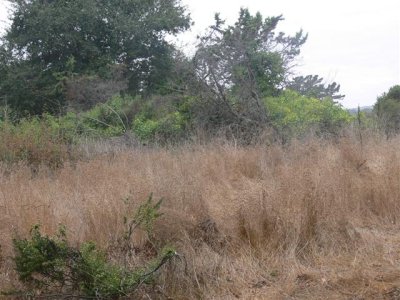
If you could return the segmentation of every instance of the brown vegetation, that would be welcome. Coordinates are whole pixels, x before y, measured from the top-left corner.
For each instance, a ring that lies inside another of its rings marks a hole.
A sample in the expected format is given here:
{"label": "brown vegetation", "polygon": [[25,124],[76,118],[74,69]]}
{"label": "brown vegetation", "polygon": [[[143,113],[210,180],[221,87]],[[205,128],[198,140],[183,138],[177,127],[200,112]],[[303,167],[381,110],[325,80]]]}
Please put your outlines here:
{"label": "brown vegetation", "polygon": [[60,134],[56,134],[44,123],[38,125],[35,130],[26,126],[29,123],[25,123],[17,127],[5,121],[0,128],[0,164],[3,171],[12,169],[15,164],[22,163],[28,165],[33,173],[36,173],[41,165],[53,169],[57,169],[63,166],[64,161],[72,160],[77,153]]}
{"label": "brown vegetation", "polygon": [[[183,146],[172,149],[154,149],[138,148],[97,156],[91,160],[80,162],[73,166],[65,166],[55,173],[41,172],[33,179],[29,169],[21,166],[11,173],[0,177],[0,290],[18,286],[11,258],[13,233],[27,234],[32,224],[41,223],[45,232],[53,234],[60,222],[67,226],[69,239],[77,244],[94,239],[102,248],[109,249],[123,229],[122,219],[131,206],[136,206],[153,193],[155,198],[165,198],[162,210],[164,214],[155,227],[155,243],[160,245],[173,244],[184,259],[163,269],[150,298],[193,299],[294,299],[398,299],[400,295],[400,236],[399,232],[400,194],[400,140],[364,139],[363,147],[354,139],[347,138],[336,142],[319,141],[315,139],[286,146],[261,146],[237,147],[228,143]],[[135,247],[146,247],[146,236],[136,236],[133,242]]]}

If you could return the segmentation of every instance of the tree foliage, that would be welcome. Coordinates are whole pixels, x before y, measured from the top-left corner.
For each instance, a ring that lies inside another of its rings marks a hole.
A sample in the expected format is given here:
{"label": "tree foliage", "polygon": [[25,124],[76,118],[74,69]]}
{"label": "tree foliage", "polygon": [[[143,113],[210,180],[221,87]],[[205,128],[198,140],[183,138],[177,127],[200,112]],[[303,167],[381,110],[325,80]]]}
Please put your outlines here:
{"label": "tree foliage", "polygon": [[[12,7],[11,26],[6,32],[2,46],[2,67],[6,71],[0,87],[2,96],[6,96],[9,104],[20,110],[25,109],[29,112],[36,114],[46,111],[54,111],[55,102],[59,105],[63,103],[63,98],[58,87],[69,74],[98,74],[106,77],[109,65],[119,64],[125,66],[131,93],[144,92],[156,88],[165,75],[172,63],[171,56],[172,47],[165,39],[166,35],[178,33],[190,27],[190,18],[178,0],[151,0],[147,1],[135,0],[82,0],[78,1],[62,0],[10,0]],[[28,82],[27,86],[21,90],[17,85],[23,85]]]}
{"label": "tree foliage", "polygon": [[[60,127],[70,135],[96,135],[107,137],[132,133],[143,142],[156,141],[160,142],[175,141],[188,136],[195,129],[214,134],[224,132],[242,139],[246,143],[258,137],[259,133],[270,127],[281,130],[282,125],[302,131],[302,127],[317,123],[326,124],[327,130],[331,130],[341,107],[333,101],[343,98],[339,93],[340,85],[334,82],[326,85],[318,75],[299,76],[292,79],[292,68],[307,37],[301,30],[292,36],[276,30],[283,17],[279,16],[265,18],[259,13],[251,14],[248,9],[241,9],[237,21],[232,25],[226,25],[217,13],[214,25],[210,26],[208,32],[199,38],[195,55],[191,58],[174,48],[166,39],[167,35],[176,34],[190,27],[190,17],[178,0],[83,0],[79,1],[63,0],[9,0],[13,5],[10,27],[1,41],[0,52],[0,100],[22,115],[40,115],[47,120],[43,113],[62,115],[59,119]],[[66,113],[66,101],[75,111]],[[298,93],[290,94],[289,89]],[[121,95],[112,97],[122,91]]]}
{"label": "tree foliage", "polygon": [[378,97],[377,101],[373,109],[377,116],[383,129],[388,136],[398,133],[400,130],[400,85],[396,85],[391,87],[388,92]]}
{"label": "tree foliage", "polygon": [[321,100],[327,97],[336,100],[341,100],[346,96],[339,94],[340,89],[340,85],[335,82],[329,83],[331,84],[326,85],[323,78],[316,75],[308,75],[306,76],[299,76],[295,77],[291,80],[287,86],[287,88],[291,89],[297,92],[301,95],[315,98],[322,99]]}
{"label": "tree foliage", "polygon": [[244,124],[265,124],[268,116],[262,103],[262,97],[276,95],[282,87],[286,77],[296,57],[300,52],[300,47],[306,40],[306,36],[300,31],[294,36],[288,36],[281,32],[277,33],[276,28],[279,22],[284,19],[280,16],[263,19],[260,13],[253,15],[246,9],[241,9],[238,20],[234,25],[226,26],[224,21],[220,19],[219,14],[215,15],[215,25],[211,26],[209,32],[200,38],[198,48],[194,60],[196,73],[206,94],[202,98],[208,101],[207,105],[214,113],[210,115],[217,122]]}

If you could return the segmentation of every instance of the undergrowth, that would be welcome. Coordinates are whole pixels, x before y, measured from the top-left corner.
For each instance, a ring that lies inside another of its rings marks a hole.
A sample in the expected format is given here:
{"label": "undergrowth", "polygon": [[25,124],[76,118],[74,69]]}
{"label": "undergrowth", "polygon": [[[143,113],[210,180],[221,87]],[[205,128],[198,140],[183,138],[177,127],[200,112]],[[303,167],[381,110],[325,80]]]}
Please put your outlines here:
{"label": "undergrowth", "polygon": [[[150,259],[140,266],[130,267],[126,264],[118,264],[110,262],[106,252],[98,248],[94,242],[85,242],[79,247],[72,247],[68,241],[65,226],[60,226],[55,236],[44,235],[39,225],[34,225],[30,232],[30,238],[26,239],[18,237],[13,238],[15,254],[14,260],[19,279],[27,289],[17,293],[12,293],[26,296],[38,294],[53,297],[71,297],[104,299],[109,298],[116,298],[124,296],[133,296],[142,285],[151,283],[154,278],[154,274],[166,263],[177,255],[173,248],[166,247],[159,251]],[[122,240],[129,244],[133,231],[139,228],[150,234],[155,220],[161,215],[159,212],[161,200],[154,204],[151,195],[147,201],[140,206],[130,219],[127,215],[124,219],[126,227]],[[132,248],[122,247],[126,251],[131,255]]]}

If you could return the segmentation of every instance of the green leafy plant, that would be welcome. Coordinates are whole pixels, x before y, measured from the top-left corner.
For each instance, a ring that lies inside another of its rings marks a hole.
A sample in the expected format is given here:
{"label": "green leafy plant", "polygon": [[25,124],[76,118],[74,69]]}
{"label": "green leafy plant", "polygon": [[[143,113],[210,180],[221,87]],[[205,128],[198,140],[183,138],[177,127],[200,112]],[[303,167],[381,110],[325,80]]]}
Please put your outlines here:
{"label": "green leafy plant", "polygon": [[15,251],[17,254],[14,259],[19,278],[23,282],[40,288],[55,284],[64,285],[66,280],[66,269],[68,265],[68,261],[72,258],[78,255],[78,252],[69,247],[65,238],[66,236],[64,227],[60,227],[58,233],[55,237],[51,237],[41,234],[39,225],[34,225],[31,230],[31,239],[23,239],[16,237],[13,241]]}
{"label": "green leafy plant", "polygon": [[133,123],[133,131],[138,138],[143,141],[155,141],[155,140],[163,142],[166,141],[172,141],[178,139],[183,136],[189,120],[187,120],[183,114],[178,111],[174,111],[158,119],[149,119],[142,115],[138,116]]}
{"label": "green leafy plant", "polygon": [[102,136],[113,136],[120,135],[127,131],[128,122],[127,112],[130,108],[129,103],[131,99],[125,99],[119,96],[115,96],[105,103],[99,104],[90,110],[80,115],[82,121],[85,126],[86,127],[96,131]]}
{"label": "green leafy plant", "polygon": [[152,138],[154,138],[159,127],[159,122],[155,120],[147,119],[146,120],[143,116],[139,116],[134,120],[133,125],[133,132],[138,136],[140,140],[145,141],[149,140]]}
{"label": "green leafy plant", "polygon": [[377,98],[377,101],[374,106],[373,111],[376,115],[378,119],[379,126],[385,133],[388,138],[399,133],[400,131],[400,85],[396,85],[391,87],[388,92],[384,94]]}
{"label": "green leafy plant", "polygon": [[349,124],[353,121],[353,117],[344,109],[338,104],[328,98],[321,100],[305,96],[302,96],[295,92],[290,90],[286,90],[278,97],[268,97],[264,99],[264,103],[267,109],[271,123],[282,139],[286,140],[294,137],[298,137],[311,132],[319,134],[337,134],[344,125]]}
{"label": "green leafy plant", "polygon": [[140,205],[130,221],[126,215],[124,218],[124,224],[128,226],[124,234],[125,239],[130,239],[135,229],[139,227],[143,229],[150,235],[151,235],[153,228],[154,221],[163,214],[159,212],[163,199],[161,199],[155,203],[153,203],[153,198],[152,193],[147,200],[147,201]]}
{"label": "green leafy plant", "polygon": [[[39,290],[42,294],[58,292],[60,296],[65,295],[80,297],[92,297],[97,299],[114,298],[124,296],[132,296],[142,284],[150,283],[154,278],[154,274],[166,263],[178,254],[171,248],[164,248],[142,266],[137,267],[133,269],[110,262],[107,258],[107,253],[97,248],[95,243],[91,242],[83,243],[80,248],[71,247],[67,240],[65,227],[60,226],[57,234],[53,237],[42,234],[39,225],[34,225],[30,233],[30,238],[24,239],[17,237],[13,239],[15,254],[14,260],[19,277],[22,283],[31,290]],[[152,230],[154,220],[161,216],[159,209],[163,200],[153,203],[151,195],[146,202],[139,206],[129,223],[126,217],[127,231],[123,237],[129,238],[135,228],[139,227],[148,232]]]}

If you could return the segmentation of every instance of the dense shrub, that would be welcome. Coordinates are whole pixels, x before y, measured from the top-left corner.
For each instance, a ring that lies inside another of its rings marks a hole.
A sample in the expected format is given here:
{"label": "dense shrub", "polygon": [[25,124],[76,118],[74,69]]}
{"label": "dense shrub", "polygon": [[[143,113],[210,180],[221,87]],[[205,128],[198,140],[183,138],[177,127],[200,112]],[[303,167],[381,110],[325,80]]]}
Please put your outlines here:
{"label": "dense shrub", "polygon": [[143,141],[165,141],[182,137],[189,121],[189,108],[186,102],[178,97],[156,96],[149,98],[138,97],[134,98],[127,96],[123,97],[119,96],[114,96],[109,101],[97,105],[90,110],[85,112],[77,113],[71,112],[60,118],[60,125],[69,128],[69,124],[74,124],[75,128],[75,134],[79,136],[107,137],[118,136],[132,130],[137,137]]}
{"label": "dense shrub", "polygon": [[[26,161],[32,165],[45,164],[52,167],[61,166],[63,161],[68,157],[70,146],[80,141],[83,137],[98,138],[106,138],[118,136],[131,132],[142,142],[173,143],[181,140],[193,134],[193,129],[205,130],[211,134],[215,131],[221,130],[212,119],[205,119],[198,116],[203,113],[197,110],[195,97],[172,95],[154,96],[148,98],[124,96],[114,96],[107,102],[98,104],[88,111],[82,112],[75,112],[71,111],[60,117],[48,115],[22,120],[17,123],[3,121],[0,126],[0,136],[4,142],[0,147],[0,160],[9,162]],[[264,104],[268,114],[266,122],[257,127],[252,123],[226,124],[232,135],[246,142],[258,139],[260,133],[272,126],[282,140],[286,141],[292,138],[301,136],[311,132],[315,132],[320,135],[337,135],[345,125],[351,123],[353,117],[338,104],[327,98],[322,100],[299,95],[295,92],[287,90],[277,97],[269,97],[264,99]]]}
{"label": "dense shrub", "polygon": [[393,135],[399,133],[400,129],[400,85],[396,85],[391,87],[388,92],[384,94],[377,98],[377,102],[374,106],[374,112],[378,118],[380,127],[385,132],[388,137]]}
{"label": "dense shrub", "polygon": [[159,142],[163,143],[168,142],[172,142],[180,140],[190,134],[193,121],[192,112],[192,105],[193,99],[190,97],[179,95],[169,95],[167,96],[154,96],[149,99],[141,99],[136,108],[138,113],[136,114],[132,124],[132,130],[137,137],[142,141]]}
{"label": "dense shrub", "polygon": [[127,115],[128,115],[134,100],[130,97],[124,98],[119,96],[115,96],[105,103],[99,104],[94,107],[89,111],[79,114],[82,129],[81,131],[87,134],[94,133],[93,134],[107,137],[120,135],[127,131],[129,121]]}
{"label": "dense shrub", "polygon": [[282,137],[286,139],[306,134],[313,131],[319,134],[337,134],[343,126],[350,123],[353,119],[351,115],[338,104],[328,98],[321,100],[300,95],[290,90],[286,90],[278,97],[270,97],[265,99],[265,104],[267,108],[272,125]]}
{"label": "dense shrub", "polygon": [[176,111],[167,115],[159,120],[147,119],[143,116],[139,116],[134,120],[133,125],[133,131],[140,140],[145,141],[161,141],[159,142],[173,141],[180,138],[184,136],[188,121],[180,112]]}
{"label": "dense shrub", "polygon": [[[115,96],[105,103],[98,104],[90,110],[80,113],[71,111],[60,117],[45,114],[40,117],[26,118],[12,123],[7,116],[8,112],[1,114],[0,119],[0,161],[9,163],[25,162],[35,168],[42,164],[52,168],[57,168],[63,165],[64,161],[74,155],[74,145],[78,143],[84,138],[106,138],[120,136],[128,132],[133,132],[140,140],[148,142],[159,142],[174,141],[185,136],[189,121],[189,105],[180,99],[155,97],[149,99]],[[161,100],[166,101],[160,105]]]}
{"label": "dense shrub", "polygon": [[159,127],[159,122],[155,121],[156,120],[147,119],[143,116],[139,116],[134,120],[133,125],[133,132],[142,140],[147,140],[155,136],[156,132]]}

